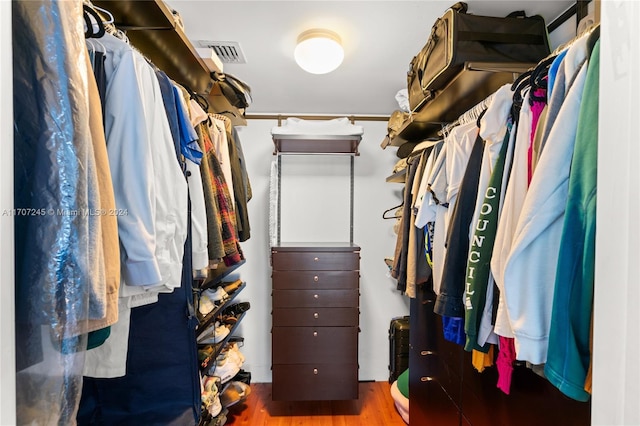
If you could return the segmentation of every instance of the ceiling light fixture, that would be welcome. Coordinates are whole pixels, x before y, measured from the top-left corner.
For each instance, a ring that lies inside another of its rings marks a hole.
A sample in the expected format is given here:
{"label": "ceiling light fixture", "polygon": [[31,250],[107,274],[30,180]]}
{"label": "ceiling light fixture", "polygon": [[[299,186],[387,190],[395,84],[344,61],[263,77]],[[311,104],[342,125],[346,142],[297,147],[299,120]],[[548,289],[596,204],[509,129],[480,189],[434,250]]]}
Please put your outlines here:
{"label": "ceiling light fixture", "polygon": [[342,62],[344,58],[344,51],[341,44],[341,40],[338,34],[332,31],[323,29],[312,29],[303,32],[298,37],[297,44],[294,52],[294,56],[297,63],[302,69],[310,73],[317,74],[326,74],[336,69]]}

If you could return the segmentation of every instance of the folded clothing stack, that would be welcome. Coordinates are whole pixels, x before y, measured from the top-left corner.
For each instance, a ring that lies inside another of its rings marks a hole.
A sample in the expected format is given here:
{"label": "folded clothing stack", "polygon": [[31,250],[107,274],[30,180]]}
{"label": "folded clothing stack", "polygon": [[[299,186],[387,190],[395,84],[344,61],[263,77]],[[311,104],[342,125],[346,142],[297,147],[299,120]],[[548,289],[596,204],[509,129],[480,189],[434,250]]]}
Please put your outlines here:
{"label": "folded clothing stack", "polygon": [[358,136],[363,135],[364,131],[362,126],[352,124],[349,119],[345,117],[327,120],[308,120],[293,117],[283,120],[280,126],[273,127],[271,131],[272,135],[320,135],[343,136]]}

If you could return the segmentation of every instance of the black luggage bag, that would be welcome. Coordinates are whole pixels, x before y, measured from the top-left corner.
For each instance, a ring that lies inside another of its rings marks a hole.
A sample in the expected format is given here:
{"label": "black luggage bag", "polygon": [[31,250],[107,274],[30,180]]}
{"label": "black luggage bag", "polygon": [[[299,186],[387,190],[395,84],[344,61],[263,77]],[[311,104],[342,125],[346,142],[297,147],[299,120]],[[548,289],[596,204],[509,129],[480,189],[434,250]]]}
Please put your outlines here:
{"label": "black luggage bag", "polygon": [[389,369],[390,373],[389,378],[389,382],[391,383],[396,380],[398,376],[404,372],[409,366],[409,316],[393,318],[390,323],[389,334],[389,345],[390,349],[389,362]]}
{"label": "black luggage bag", "polygon": [[426,44],[412,60],[407,78],[410,109],[414,111],[426,102],[434,98],[437,91],[443,89],[450,80],[463,69],[465,62],[520,63],[537,63],[550,53],[547,29],[544,19],[538,15],[528,17],[521,11],[511,13],[506,17],[492,17],[467,14],[467,5],[463,2],[458,2],[446,11],[443,16],[436,20]]}

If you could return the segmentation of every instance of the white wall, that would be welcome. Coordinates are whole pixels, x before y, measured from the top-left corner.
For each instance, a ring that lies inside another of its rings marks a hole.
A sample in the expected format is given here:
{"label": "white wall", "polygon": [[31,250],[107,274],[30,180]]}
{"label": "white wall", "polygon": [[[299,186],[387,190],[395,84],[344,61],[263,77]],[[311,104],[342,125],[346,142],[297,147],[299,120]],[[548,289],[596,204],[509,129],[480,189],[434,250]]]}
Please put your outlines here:
{"label": "white wall", "polygon": [[603,1],[601,19],[601,51],[598,170],[598,208],[597,213],[594,348],[594,366],[592,412],[592,425],[640,425],[640,293],[638,278],[640,274],[640,147],[638,140],[638,120],[640,108],[640,54],[638,47],[640,40],[640,3],[633,1]]}
{"label": "white wall", "polygon": [[[394,147],[382,152],[379,145],[386,133],[386,122],[358,122],[365,130],[360,147],[361,155],[355,158],[355,174],[354,243],[361,246],[360,317],[359,363],[361,380],[384,381],[388,379],[388,329],[391,318],[408,314],[408,299],[395,290],[395,281],[388,276],[388,269],[383,260],[393,254],[396,239],[392,229],[394,221],[382,219],[382,211],[399,203],[400,185],[384,182],[397,160]],[[243,352],[247,360],[244,368],[250,371],[254,382],[271,382],[271,271],[269,262],[270,248],[268,236],[270,164],[275,159],[270,131],[278,122],[267,120],[250,120],[248,126],[239,129],[253,191],[253,198],[249,203],[251,238],[241,245],[247,261],[237,274],[247,283],[247,287],[238,299],[251,302],[251,309],[241,324],[239,333],[245,337]],[[349,157],[309,156],[283,157],[283,241],[349,241]],[[324,210],[324,215],[310,215],[301,210],[306,206],[315,211]],[[314,199],[331,204],[332,208],[324,209]]]}
{"label": "white wall", "polygon": [[[14,284],[13,221],[11,217],[2,215],[3,210],[13,208],[13,123],[12,67],[6,61],[4,66],[0,66],[0,140],[2,144],[2,151],[0,171],[0,239],[0,299],[2,306],[0,310],[0,341],[2,345],[0,352],[0,425],[8,425],[15,424],[15,354],[14,331]],[[0,1],[0,57],[7,59],[12,57],[11,34],[11,2],[5,1]]]}

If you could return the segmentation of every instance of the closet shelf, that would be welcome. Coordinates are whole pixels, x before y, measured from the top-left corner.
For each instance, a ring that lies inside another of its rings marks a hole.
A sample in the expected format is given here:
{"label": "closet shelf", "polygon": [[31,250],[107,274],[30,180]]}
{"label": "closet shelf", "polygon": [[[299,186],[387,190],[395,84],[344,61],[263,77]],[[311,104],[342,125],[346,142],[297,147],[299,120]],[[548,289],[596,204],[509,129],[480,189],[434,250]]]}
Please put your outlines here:
{"label": "closet shelf", "polygon": [[405,183],[406,179],[406,168],[405,168],[387,177],[386,180],[387,183]]}
{"label": "closet shelf", "polygon": [[273,141],[275,148],[274,155],[287,154],[346,154],[359,155],[358,148],[362,136],[356,135],[273,135]]}
{"label": "closet shelf", "polygon": [[[222,351],[229,341],[233,336],[237,328],[246,314],[246,312],[244,312],[237,318],[237,322],[232,326],[228,335],[220,342],[214,345],[215,349],[213,353],[209,356],[200,362],[201,371],[206,371],[214,364],[217,357]],[[209,375],[214,375],[212,371],[207,371],[206,374]],[[199,346],[205,347],[209,344],[199,344]]]}
{"label": "closet shelf", "polygon": [[381,145],[383,149],[390,145],[399,146],[406,142],[422,140],[432,136],[436,136],[436,132],[441,129],[442,125],[455,121],[463,113],[496,91],[502,85],[513,82],[517,76],[535,65],[530,63],[467,62],[462,70],[446,87],[436,94],[435,98],[413,112],[398,132],[397,136],[391,139],[385,138]]}
{"label": "closet shelf", "polygon": [[272,252],[278,253],[279,252],[349,252],[361,249],[358,245],[348,242],[281,242],[281,243],[272,247]]}
{"label": "closet shelf", "polygon": [[216,269],[209,269],[208,276],[202,283],[200,286],[201,291],[215,286],[230,274],[240,267],[246,263],[245,258],[239,262],[233,265],[229,266],[225,266],[224,264],[220,264]]}
{"label": "closet shelf", "polygon": [[92,3],[107,10],[113,14],[116,27],[125,31],[131,43],[155,65],[162,70],[173,80],[200,94],[208,94],[212,87],[211,72],[181,28],[176,25],[173,14],[167,5],[161,0],[93,0]]}
{"label": "closet shelf", "polygon": [[243,282],[237,289],[230,294],[228,299],[219,306],[215,308],[208,314],[204,317],[196,329],[196,337],[199,337],[202,331],[206,329],[214,320],[218,315],[221,312],[229,305],[246,286],[246,283]]}

